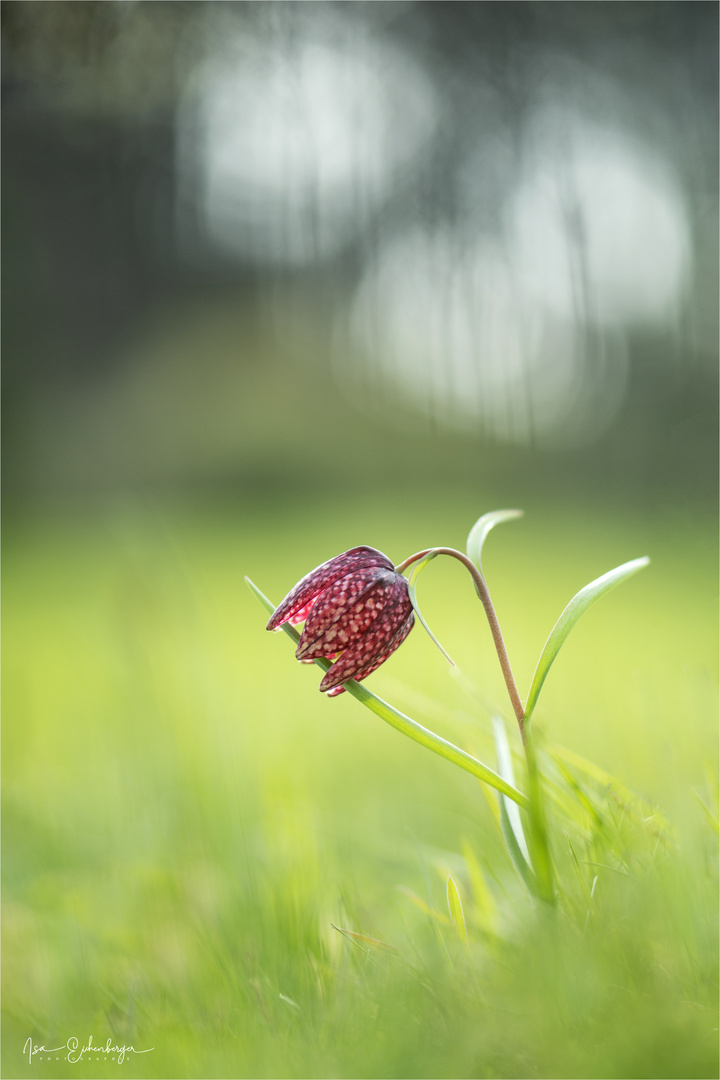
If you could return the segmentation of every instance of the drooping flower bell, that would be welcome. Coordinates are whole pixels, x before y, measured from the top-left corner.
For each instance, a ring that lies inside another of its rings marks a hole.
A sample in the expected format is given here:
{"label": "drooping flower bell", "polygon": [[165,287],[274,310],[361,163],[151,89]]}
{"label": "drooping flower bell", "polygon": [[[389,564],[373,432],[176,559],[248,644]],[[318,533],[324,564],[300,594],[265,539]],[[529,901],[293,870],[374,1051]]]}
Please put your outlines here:
{"label": "drooping flower bell", "polygon": [[318,688],[332,697],[343,692],[342,683],[349,679],[360,681],[376,670],[404,642],[414,623],[413,609],[409,598],[407,581],[384,554],[370,547],[356,547],[317,567],[295,586],[274,612],[267,625],[267,630],[276,630],[284,623],[305,623],[296,652],[297,659],[307,661],[322,657],[337,658]]}

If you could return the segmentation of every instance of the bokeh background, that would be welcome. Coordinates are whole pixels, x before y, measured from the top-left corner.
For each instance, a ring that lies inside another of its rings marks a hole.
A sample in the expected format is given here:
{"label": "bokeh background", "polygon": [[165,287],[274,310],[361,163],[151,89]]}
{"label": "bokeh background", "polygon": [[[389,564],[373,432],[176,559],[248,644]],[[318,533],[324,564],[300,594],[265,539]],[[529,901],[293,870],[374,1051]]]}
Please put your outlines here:
{"label": "bokeh background", "polygon": [[[637,972],[670,971],[630,990],[593,955],[586,982],[548,972],[566,1012],[542,1013],[548,987],[535,968],[514,987],[492,983],[502,1015],[438,1007],[438,992],[391,971],[357,973],[333,924],[415,948],[423,933],[395,886],[431,897],[467,842],[480,853],[502,923],[510,885],[487,805],[474,783],[385,729],[352,701],[319,698],[317,669],[296,668],[287,641],[264,635],[265,615],[242,583],[246,573],[276,602],[313,565],[362,542],[384,549],[396,562],[433,543],[461,547],[474,520],[488,509],[521,505],[528,515],[488,541],[486,568],[522,693],[553,620],[576,589],[618,563],[648,553],[652,566],[586,618],[547,681],[539,729],[612,772],[671,817],[698,875],[707,872],[703,809],[715,798],[717,673],[718,13],[715,3],[13,2],[3,4],[4,817],[6,1075],[78,1076],[80,1066],[21,1058],[26,1037],[54,1047],[73,1035],[158,1048],[121,1066],[130,1076],[713,1075],[717,1053],[703,1026],[713,1002],[699,992],[687,1008],[672,956],[637,954]],[[371,684],[403,710],[489,758],[489,727],[419,630]],[[492,709],[506,710],[488,636],[460,567],[434,564],[420,584],[428,620]],[[657,914],[664,941],[682,938],[699,987],[714,916],[685,894]],[[83,1075],[117,1075],[119,1064],[98,1058]]]}

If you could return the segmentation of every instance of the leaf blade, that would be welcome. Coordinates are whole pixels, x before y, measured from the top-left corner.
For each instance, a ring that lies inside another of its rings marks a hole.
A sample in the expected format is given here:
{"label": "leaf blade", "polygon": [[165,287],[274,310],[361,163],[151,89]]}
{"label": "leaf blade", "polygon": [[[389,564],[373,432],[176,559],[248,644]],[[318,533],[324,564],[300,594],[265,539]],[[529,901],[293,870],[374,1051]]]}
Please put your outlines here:
{"label": "leaf blade", "polygon": [[464,945],[468,946],[468,936],[462,904],[457,886],[451,874],[449,874],[447,880],[447,899],[450,916],[453,926],[458,937]]}
{"label": "leaf blade", "polygon": [[489,512],[481,516],[472,528],[468,536],[466,547],[466,553],[482,573],[481,555],[484,542],[489,532],[498,524],[524,516],[524,511],[517,509],[501,510]]}
{"label": "leaf blade", "polygon": [[532,895],[538,895],[538,887],[534,872],[526,861],[519,847],[510,823],[504,801],[500,798],[499,803],[500,807],[499,816],[501,833],[511,862],[515,870]]}
{"label": "leaf blade", "polygon": [[408,887],[403,885],[397,885],[396,890],[401,893],[420,910],[441,925],[448,926],[451,920],[447,916],[431,907],[425,900]]}
{"label": "leaf blade", "polygon": [[[475,776],[522,806],[527,807],[529,803],[527,796],[508,783],[493,770],[465,751],[439,736],[404,714],[351,678],[342,685],[346,691],[387,723],[416,742]],[[275,611],[274,605],[246,575],[248,586],[268,612]],[[282,629],[296,644],[300,636],[296,630],[284,623]],[[312,661],[326,672],[332,664],[324,658],[316,658]]]}
{"label": "leaf blade", "polygon": [[[511,863],[531,894],[538,895],[538,885],[533,869],[517,806],[507,801],[502,794],[498,794],[499,816],[500,829]],[[509,782],[514,784],[514,776],[511,755],[503,721],[499,716],[493,716],[492,720],[499,774]]]}
{"label": "leaf blade", "polygon": [[554,905],[556,901],[555,895],[554,874],[544,802],[544,795],[531,728],[526,728],[525,748],[528,770],[529,800],[530,804],[528,815],[529,821],[529,848],[532,865],[537,883],[539,898],[550,905]]}
{"label": "leaf blade", "polygon": [[438,554],[437,550],[432,550],[414,565],[407,579],[408,593],[411,604],[416,615],[421,624],[431,639],[451,665],[453,667],[457,666],[431,630],[424,617],[417,602],[415,582],[420,573]]}
{"label": "leaf blade", "polygon": [[378,947],[396,952],[398,951],[397,947],[387,942],[341,927],[337,926],[333,923],[330,923],[332,928],[355,943],[361,943],[373,947]]}
{"label": "leaf blade", "polygon": [[578,592],[566,606],[552,630],[544,646],[535,671],[525,706],[525,721],[529,720],[534,710],[541,690],[548,673],[562,646],[582,614],[600,597],[649,564],[649,557],[641,557],[617,567],[591,582]]}
{"label": "leaf blade", "polygon": [[[506,780],[514,786],[515,782],[510,749],[503,721],[499,716],[493,716],[492,720],[499,774]],[[516,841],[518,848],[529,867],[530,859],[517,804],[505,805],[505,796],[500,794],[508,820]]]}

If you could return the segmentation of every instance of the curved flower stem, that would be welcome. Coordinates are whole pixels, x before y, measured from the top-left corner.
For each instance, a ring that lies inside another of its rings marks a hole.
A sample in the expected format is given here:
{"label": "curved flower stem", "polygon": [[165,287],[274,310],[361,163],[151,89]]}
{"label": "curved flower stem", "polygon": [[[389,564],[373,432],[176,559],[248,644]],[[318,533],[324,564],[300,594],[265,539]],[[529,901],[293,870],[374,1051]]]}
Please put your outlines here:
{"label": "curved flower stem", "polygon": [[483,605],[490,627],[493,639],[508,692],[518,723],[523,743],[526,747],[526,735],[524,723],[524,710],[519,695],[498,621],[485,580],[477,567],[464,553],[452,548],[440,547],[421,551],[409,557],[395,568],[400,574],[412,564],[427,555],[432,551],[439,555],[448,555],[454,557],[464,565],[471,575],[478,595]]}

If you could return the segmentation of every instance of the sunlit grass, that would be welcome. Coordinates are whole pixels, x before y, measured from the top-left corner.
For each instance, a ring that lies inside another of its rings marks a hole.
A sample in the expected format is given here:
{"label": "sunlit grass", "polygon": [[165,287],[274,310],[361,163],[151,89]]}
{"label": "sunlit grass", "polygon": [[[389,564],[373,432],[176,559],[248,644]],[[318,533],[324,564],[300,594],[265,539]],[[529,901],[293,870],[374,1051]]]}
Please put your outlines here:
{"label": "sunlit grass", "polygon": [[[671,820],[674,846],[618,814],[618,834],[632,854],[633,874],[596,866],[591,915],[581,913],[582,884],[554,918],[535,910],[504,853],[490,804],[476,781],[393,732],[347,696],[328,701],[318,693],[319,669],[296,665],[287,639],[264,633],[265,614],[242,581],[247,572],[276,601],[310,567],[356,544],[370,543],[397,559],[436,543],[460,546],[482,507],[447,493],[419,506],[408,496],[348,506],[329,500],[280,505],[246,501],[236,513],[192,506],[119,503],[89,515],[32,517],[6,539],[4,681],[4,1073],[10,1076],[360,1076],[716,1076],[715,843],[699,795],[712,810],[716,783],[716,576],[713,529],[701,520],[610,518],[601,512],[532,508],[524,522],[505,526],[488,540],[483,561],[522,695],[526,693],[542,643],[566,602],[585,582],[627,559],[649,553],[653,566],[596,605],[577,629],[550,673],[535,720],[544,744],[560,743],[612,773]],[[491,761],[490,718],[464,692],[429,639],[419,629],[367,685],[427,726]],[[435,562],[417,584],[422,607],[435,632],[483,697],[504,709],[504,688],[479,603],[461,567]],[[113,1061],[21,1063],[25,1039],[55,1047],[72,1035],[156,1048],[119,1066]],[[447,903],[447,874],[457,882],[471,944],[466,949],[451,927]],[[575,871],[569,849],[556,850],[558,869],[570,880]],[[391,949],[344,937],[333,926],[378,939]]]}

